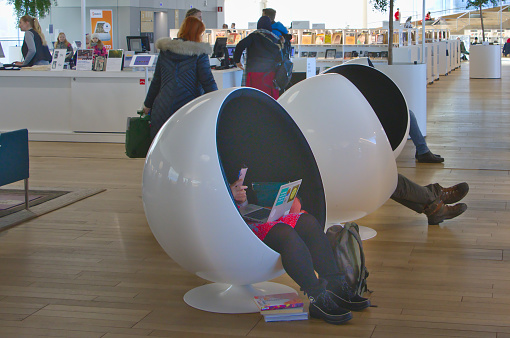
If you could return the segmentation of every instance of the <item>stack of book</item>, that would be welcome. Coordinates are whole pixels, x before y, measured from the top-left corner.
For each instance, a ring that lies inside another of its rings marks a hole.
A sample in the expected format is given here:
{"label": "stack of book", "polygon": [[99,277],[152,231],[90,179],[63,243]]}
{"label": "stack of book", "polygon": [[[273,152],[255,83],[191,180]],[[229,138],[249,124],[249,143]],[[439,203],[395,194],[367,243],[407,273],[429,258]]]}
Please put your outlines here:
{"label": "stack of book", "polygon": [[266,322],[283,321],[304,320],[308,319],[308,312],[304,312],[302,300],[294,293],[284,293],[282,294],[276,294],[256,296],[255,295],[254,300],[258,307]]}

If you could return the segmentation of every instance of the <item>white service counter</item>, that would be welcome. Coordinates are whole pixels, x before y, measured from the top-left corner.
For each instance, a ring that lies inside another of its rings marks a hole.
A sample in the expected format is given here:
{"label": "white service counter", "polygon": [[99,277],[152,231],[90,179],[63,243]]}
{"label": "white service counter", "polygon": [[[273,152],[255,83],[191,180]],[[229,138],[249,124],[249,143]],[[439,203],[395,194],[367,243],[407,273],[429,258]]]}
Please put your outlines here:
{"label": "white service counter", "polygon": [[[64,70],[60,72],[52,71],[20,70],[22,71],[0,71],[0,83],[1,117],[0,132],[28,128],[30,140],[49,141],[108,142],[124,142],[127,116],[136,116],[136,112],[141,106],[145,98],[144,71],[101,72]],[[242,71],[236,68],[226,70],[212,71],[219,89],[241,85]]]}

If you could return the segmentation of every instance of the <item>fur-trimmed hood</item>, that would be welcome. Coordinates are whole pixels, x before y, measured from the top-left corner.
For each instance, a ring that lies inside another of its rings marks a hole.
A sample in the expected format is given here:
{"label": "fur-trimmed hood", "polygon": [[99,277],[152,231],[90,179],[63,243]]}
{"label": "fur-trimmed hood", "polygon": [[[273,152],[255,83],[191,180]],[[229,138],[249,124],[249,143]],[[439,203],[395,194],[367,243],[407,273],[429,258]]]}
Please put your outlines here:
{"label": "fur-trimmed hood", "polygon": [[164,37],[166,38],[161,38],[156,41],[156,48],[162,51],[169,51],[178,54],[190,56],[196,55],[207,54],[212,54],[212,48],[208,43],[200,42],[187,41],[179,39],[173,39],[169,37]]}

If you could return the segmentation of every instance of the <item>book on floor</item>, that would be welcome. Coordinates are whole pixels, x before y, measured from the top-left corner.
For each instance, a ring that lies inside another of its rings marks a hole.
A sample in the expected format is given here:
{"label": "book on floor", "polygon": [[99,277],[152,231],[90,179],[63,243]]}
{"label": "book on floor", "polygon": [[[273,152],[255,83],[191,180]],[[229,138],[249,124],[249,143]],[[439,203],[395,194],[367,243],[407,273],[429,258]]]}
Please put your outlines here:
{"label": "book on floor", "polygon": [[301,313],[305,310],[304,309],[303,307],[290,307],[288,308],[279,309],[271,310],[267,310],[261,311],[261,314],[265,315],[282,314],[286,314]]}
{"label": "book on floor", "polygon": [[298,308],[303,307],[303,302],[296,293],[284,293],[280,294],[276,294],[256,296],[255,295],[254,300],[257,305],[262,313],[265,311],[282,309],[293,308]]}
{"label": "book on floor", "polygon": [[287,321],[303,320],[307,320],[308,318],[308,312],[302,312],[300,313],[281,314],[269,315],[264,315],[264,318],[265,322]]}

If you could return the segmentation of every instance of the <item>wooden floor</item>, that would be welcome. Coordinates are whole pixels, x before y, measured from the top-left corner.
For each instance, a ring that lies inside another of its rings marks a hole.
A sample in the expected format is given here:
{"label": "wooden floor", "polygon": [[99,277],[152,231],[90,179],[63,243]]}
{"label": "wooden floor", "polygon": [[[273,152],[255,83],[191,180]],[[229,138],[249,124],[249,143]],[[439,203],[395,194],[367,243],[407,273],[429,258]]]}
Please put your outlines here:
{"label": "wooden floor", "polygon": [[[505,60],[502,80],[469,80],[469,63],[428,87],[428,143],[431,149],[447,158],[444,164],[417,164],[414,160],[414,148],[410,140],[398,160],[399,171],[421,184],[436,182],[447,186],[466,180],[472,189],[464,201],[470,206],[465,214],[440,226],[428,226],[426,217],[415,213],[392,201],[357,223],[376,229],[379,235],[364,243],[370,275],[368,280],[375,306],[355,315],[347,325],[335,326],[316,320],[297,322],[265,323],[259,314],[228,315],[203,312],[187,306],[182,299],[185,292],[206,282],[184,270],[166,255],[154,239],[145,219],[141,201],[141,178],[143,160],[126,158],[120,144],[83,144],[30,142],[31,186],[36,187],[68,187],[107,188],[105,192],[0,233],[0,337],[169,337],[283,336],[302,337],[477,337],[510,338],[510,139],[510,62]],[[297,288],[296,284],[285,275],[275,280]]]}

